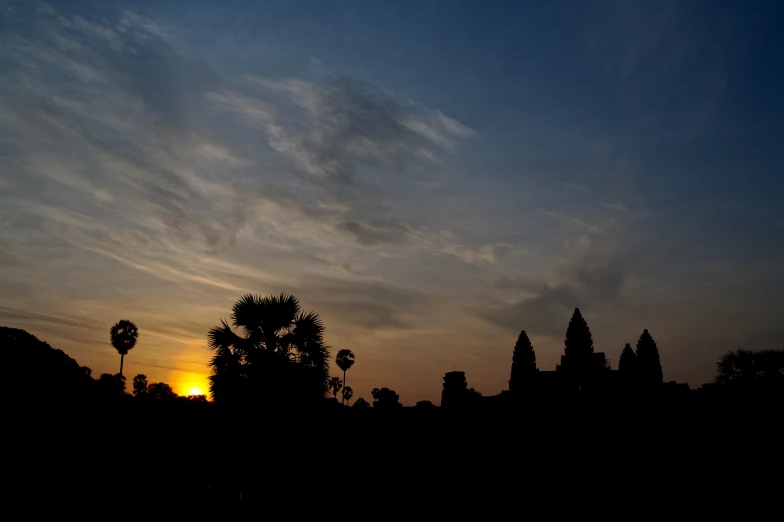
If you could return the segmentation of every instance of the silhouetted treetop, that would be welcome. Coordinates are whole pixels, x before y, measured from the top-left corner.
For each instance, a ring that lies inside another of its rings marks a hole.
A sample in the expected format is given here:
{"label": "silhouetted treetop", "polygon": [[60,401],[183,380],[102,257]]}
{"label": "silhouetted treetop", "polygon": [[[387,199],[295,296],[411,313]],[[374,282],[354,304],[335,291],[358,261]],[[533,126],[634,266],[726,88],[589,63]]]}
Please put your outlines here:
{"label": "silhouetted treetop", "polygon": [[529,382],[537,371],[535,352],[525,331],[523,329],[520,333],[516,344],[514,348],[512,361],[511,374],[509,385],[510,393],[517,390],[528,381]]}
{"label": "silhouetted treetop", "polygon": [[579,308],[576,308],[570,321],[567,329],[565,341],[565,356],[580,359],[589,358],[594,351],[591,333],[586,321],[581,314]]}
{"label": "silhouetted treetop", "polygon": [[331,392],[336,399],[338,393],[343,386],[342,380],[338,377],[331,377],[328,382],[328,387]]}
{"label": "silhouetted treetop", "polygon": [[138,329],[135,324],[127,320],[120,320],[119,322],[112,326],[110,333],[112,345],[119,353],[125,355],[134,347],[138,338]]}
{"label": "silhouetted treetop", "polygon": [[359,397],[355,402],[353,406],[355,408],[361,409],[365,408],[369,408],[371,406],[369,402],[364,399],[365,398]]}
{"label": "silhouetted treetop", "polygon": [[[343,380],[344,386],[346,382],[346,374],[347,370],[351,368],[354,363],[355,357],[352,351],[347,349],[341,349],[336,356],[336,365],[343,371],[344,375]],[[342,402],[349,399],[344,398]]]}
{"label": "silhouetted treetop", "polygon": [[244,334],[238,336],[225,321],[208,332],[208,343],[214,354],[211,362],[210,393],[218,404],[238,403],[248,400],[273,402],[278,405],[281,401],[314,402],[325,398],[328,388],[329,349],[324,342],[324,326],[317,313],[301,311],[299,302],[294,296],[285,294],[266,297],[248,294],[239,298],[232,308],[232,324]]}
{"label": "silhouetted treetop", "polygon": [[122,374],[123,368],[124,357],[136,344],[138,336],[138,329],[135,324],[127,320],[121,320],[111,327],[110,334],[111,344],[121,356],[120,374]]}
{"label": "silhouetted treetop", "polygon": [[172,400],[178,397],[177,395],[168,384],[159,382],[157,383],[153,383],[148,386],[146,394],[150,399],[159,400]]}
{"label": "silhouetted treetop", "polygon": [[722,356],[717,364],[717,373],[714,382],[721,385],[760,389],[773,388],[780,389],[784,388],[784,350],[766,350],[752,351],[739,349],[735,351],[729,351]]}
{"label": "silhouetted treetop", "polygon": [[148,385],[147,377],[143,374],[139,374],[134,377],[133,382],[133,395],[136,397],[144,397],[147,391]]}
{"label": "silhouetted treetop", "polygon": [[399,395],[389,388],[374,388],[372,391],[372,396],[374,400],[373,406],[379,408],[393,408],[402,407],[402,405],[399,401]]}
{"label": "silhouetted treetop", "polygon": [[[24,330],[0,326],[0,351],[3,355],[3,362],[8,371],[6,377],[19,386],[11,389],[26,389],[24,396],[18,396],[17,400],[38,400],[44,398],[62,401],[70,400],[92,393],[95,382],[90,376],[91,370],[80,365],[61,350],[52,347]],[[34,386],[25,385],[30,371],[34,372],[36,381]]]}
{"label": "silhouetted treetop", "polygon": [[636,372],[641,383],[646,384],[658,384],[663,382],[663,374],[657,345],[646,328],[637,343],[636,358],[637,369]]}
{"label": "silhouetted treetop", "polygon": [[636,370],[636,355],[628,342],[624,348],[621,354],[619,361],[618,370],[628,375],[634,373]]}
{"label": "silhouetted treetop", "polygon": [[347,403],[350,401],[353,396],[353,390],[351,387],[345,386],[342,390],[342,396],[343,400]]}
{"label": "silhouetted treetop", "polygon": [[98,387],[102,395],[107,398],[125,396],[126,380],[125,375],[119,374],[111,374],[105,373],[100,375],[98,382]]}
{"label": "silhouetted treetop", "polygon": [[335,362],[338,367],[345,372],[352,367],[355,361],[355,357],[352,351],[347,349],[342,349],[337,352]]}

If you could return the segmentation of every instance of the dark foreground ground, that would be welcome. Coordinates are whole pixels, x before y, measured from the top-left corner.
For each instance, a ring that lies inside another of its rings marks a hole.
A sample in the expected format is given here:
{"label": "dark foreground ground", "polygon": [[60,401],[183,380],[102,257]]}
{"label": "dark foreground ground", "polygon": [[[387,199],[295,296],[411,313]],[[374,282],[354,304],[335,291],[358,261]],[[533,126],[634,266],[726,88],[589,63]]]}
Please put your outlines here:
{"label": "dark foreground ground", "polygon": [[483,514],[483,518],[509,518],[505,513],[538,513],[549,516],[618,512],[630,518],[645,518],[654,512],[707,514],[707,510],[740,509],[746,513],[782,499],[781,405],[655,405],[644,410],[632,408],[519,408],[513,411],[455,412],[409,409],[391,412],[346,410],[325,412],[248,414],[241,418],[224,414],[209,405],[180,410],[107,405],[85,408],[28,409],[11,413],[5,432],[13,435],[4,442],[6,487],[12,498],[56,502],[62,513],[79,512],[91,505],[142,505],[221,506],[268,512],[280,508],[304,515],[309,511],[364,515],[368,518],[418,514],[418,510]]}

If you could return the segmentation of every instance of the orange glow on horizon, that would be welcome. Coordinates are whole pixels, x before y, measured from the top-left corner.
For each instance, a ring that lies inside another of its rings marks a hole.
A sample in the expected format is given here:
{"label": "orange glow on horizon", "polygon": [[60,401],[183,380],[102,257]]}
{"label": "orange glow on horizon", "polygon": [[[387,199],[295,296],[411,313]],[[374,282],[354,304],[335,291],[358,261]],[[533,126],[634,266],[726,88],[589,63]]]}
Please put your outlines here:
{"label": "orange glow on horizon", "polygon": [[183,396],[205,395],[209,401],[209,397],[206,391],[208,388],[208,377],[191,371],[183,370],[172,370],[169,374],[165,382],[169,382],[178,395]]}

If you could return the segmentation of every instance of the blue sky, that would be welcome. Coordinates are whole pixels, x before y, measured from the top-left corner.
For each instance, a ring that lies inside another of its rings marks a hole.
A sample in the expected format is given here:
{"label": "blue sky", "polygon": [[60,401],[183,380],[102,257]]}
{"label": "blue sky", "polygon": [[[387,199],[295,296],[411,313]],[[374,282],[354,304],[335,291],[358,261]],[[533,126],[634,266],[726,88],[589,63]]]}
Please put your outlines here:
{"label": "blue sky", "polygon": [[392,386],[406,403],[439,398],[443,372],[466,370],[470,385],[489,395],[506,388],[513,345],[521,328],[531,335],[541,369],[553,369],[563,349],[563,335],[573,308],[580,307],[592,328],[595,344],[616,366],[621,349],[648,328],[659,344],[666,379],[697,385],[712,379],[716,359],[729,348],[777,348],[783,299],[782,129],[781,9],[776,3],[588,2],[185,2],[0,2],[0,293],[0,324],[27,329],[99,372],[116,371],[117,359],[108,342],[108,328],[121,317],[134,320],[142,331],[138,346],[125,361],[126,372],[169,382],[182,392],[206,384],[206,331],[226,315],[241,293],[291,292],[325,318],[330,345],[357,353],[350,384],[359,398],[375,387]]}

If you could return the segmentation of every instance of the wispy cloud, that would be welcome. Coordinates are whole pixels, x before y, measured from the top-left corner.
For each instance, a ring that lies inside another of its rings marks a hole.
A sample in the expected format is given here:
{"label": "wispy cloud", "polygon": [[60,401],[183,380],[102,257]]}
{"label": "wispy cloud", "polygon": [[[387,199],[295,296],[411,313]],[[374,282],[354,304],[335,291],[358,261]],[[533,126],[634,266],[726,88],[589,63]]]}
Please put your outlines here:
{"label": "wispy cloud", "polygon": [[602,229],[595,225],[586,222],[578,218],[572,219],[572,221],[585,229],[589,232],[596,235],[602,234]]}
{"label": "wispy cloud", "polygon": [[568,190],[586,194],[590,194],[591,193],[590,189],[584,186],[579,184],[569,183],[560,183],[563,188]]}
{"label": "wispy cloud", "polygon": [[[424,304],[432,301],[426,292],[412,292],[395,282],[367,282],[364,267],[373,266],[373,258],[392,251],[401,256],[450,256],[467,264],[492,264],[504,256],[510,245],[471,243],[456,230],[431,229],[425,216],[410,218],[390,201],[382,186],[395,183],[419,186],[430,179],[427,169],[439,166],[477,133],[453,118],[353,78],[327,74],[314,80],[243,75],[225,78],[187,48],[174,31],[158,20],[129,12],[114,21],[90,20],[49,8],[40,13],[33,26],[18,25],[4,40],[5,65],[0,76],[0,137],[7,152],[0,157],[1,217],[14,232],[5,236],[2,264],[10,281],[3,287],[32,295],[47,293],[52,304],[73,308],[80,328],[102,330],[84,339],[101,339],[106,325],[93,321],[110,311],[94,307],[102,286],[134,298],[125,305],[149,332],[144,363],[148,368],[177,369],[163,343],[191,343],[191,334],[175,331],[144,311],[177,302],[165,289],[182,288],[180,299],[229,301],[211,314],[214,321],[227,311],[231,297],[246,291],[293,291],[328,310],[331,318],[366,329],[390,327],[406,330],[425,320]],[[34,316],[8,308],[0,316],[18,324],[56,325],[57,316],[46,311]],[[25,237],[40,237],[59,251],[58,258],[51,257]],[[66,281],[56,283],[39,275],[67,271]],[[212,305],[192,311],[200,318]],[[64,333],[62,339],[76,340],[78,333]],[[81,294],[72,292],[83,281]]]}
{"label": "wispy cloud", "polygon": [[[179,3],[153,5],[142,13],[115,3],[99,16],[73,5],[21,2],[4,11],[0,44],[0,293],[5,298],[0,320],[31,329],[99,371],[114,371],[116,360],[107,339],[107,327],[122,316],[137,320],[145,336],[134,357],[159,381],[176,372],[209,357],[203,336],[242,292],[292,292],[327,318],[329,344],[358,351],[357,380],[372,388],[382,374],[405,395],[415,376],[437,396],[443,370],[463,365],[484,373],[489,387],[503,387],[516,328],[526,328],[552,353],[561,352],[563,328],[574,306],[585,306],[601,349],[619,349],[639,327],[673,325],[679,336],[691,309],[741,301],[714,280],[731,280],[715,271],[702,276],[705,259],[722,258],[725,269],[767,281],[746,286],[764,294],[778,278],[774,269],[759,270],[763,259],[775,258],[775,243],[748,237],[728,248],[728,236],[711,231],[762,225],[762,220],[729,222],[725,205],[712,207],[717,193],[701,194],[698,220],[675,199],[664,209],[655,207],[669,195],[663,177],[711,157],[705,173],[717,167],[722,153],[706,134],[696,148],[678,148],[720,112],[728,47],[742,57],[743,46],[728,46],[727,17],[717,11],[721,31],[708,31],[674,4],[642,8],[633,2],[606,9],[573,8],[588,21],[563,19],[583,45],[566,59],[587,61],[583,64],[560,61],[505,60],[509,51],[483,39],[473,56],[503,56],[505,73],[476,83],[459,81],[474,57],[438,62],[415,54],[403,64],[392,58],[376,69],[341,44],[354,28],[306,21],[286,3],[266,14],[264,36],[257,36],[255,15],[226,17],[218,8],[209,24],[191,9],[184,25]],[[413,50],[441,17],[419,13],[422,30],[373,35],[373,45],[394,50],[402,33]],[[775,297],[756,298],[743,321],[775,309]],[[409,84],[410,72],[423,78],[420,90],[389,91],[387,77]],[[563,69],[591,72],[592,81],[572,90]],[[767,237],[777,237],[777,207],[765,208]],[[717,319],[725,327],[742,315],[729,305]],[[734,122],[714,135],[735,139],[743,130]],[[663,341],[661,351],[693,348],[682,340]],[[651,218],[641,228],[633,218],[642,207]],[[300,33],[289,32],[285,16],[297,16]],[[361,23],[361,10],[334,23]],[[607,87],[617,86],[617,100],[605,100]],[[721,344],[697,341],[706,354]],[[656,187],[656,199],[640,191],[641,186]],[[533,38],[517,48],[541,48]],[[722,183],[731,178],[729,169],[716,178]],[[512,93],[527,100],[509,105]],[[747,207],[764,208],[762,197]],[[596,25],[595,11],[608,19]]]}
{"label": "wispy cloud", "polygon": [[[308,174],[342,183],[353,182],[359,168],[366,166],[393,170],[398,175],[415,164],[438,162],[439,151],[454,150],[458,140],[474,137],[473,130],[438,111],[433,111],[408,103],[384,90],[346,76],[328,75],[321,85],[293,78],[277,79],[249,77],[237,87],[243,91],[225,90],[208,94],[207,98],[217,106],[237,114],[253,126],[266,132],[270,146],[293,162],[295,167]],[[301,119],[292,120],[287,103],[302,110]]]}
{"label": "wispy cloud", "polygon": [[629,210],[626,206],[619,202],[613,203],[609,203],[601,202],[600,205],[605,208],[621,211],[626,212],[630,211]]}

